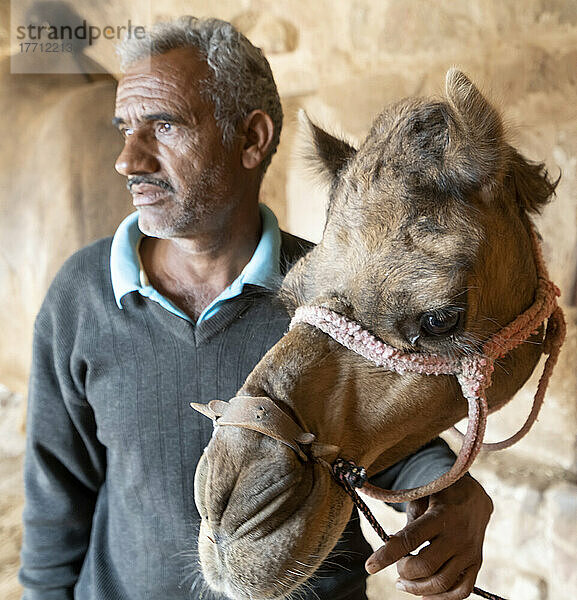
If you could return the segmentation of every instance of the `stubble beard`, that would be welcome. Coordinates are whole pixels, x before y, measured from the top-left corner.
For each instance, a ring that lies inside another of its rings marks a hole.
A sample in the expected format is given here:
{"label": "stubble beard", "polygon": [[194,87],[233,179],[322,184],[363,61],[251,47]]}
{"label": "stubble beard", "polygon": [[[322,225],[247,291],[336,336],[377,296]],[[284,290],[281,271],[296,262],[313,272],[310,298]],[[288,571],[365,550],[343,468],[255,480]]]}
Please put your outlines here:
{"label": "stubble beard", "polygon": [[144,234],[153,237],[165,239],[187,237],[210,232],[217,237],[222,234],[228,216],[234,208],[235,200],[233,190],[226,189],[224,184],[223,167],[219,165],[203,173],[194,184],[189,186],[183,199],[179,199],[178,191],[167,194],[164,200],[158,205],[139,207],[139,227]]}

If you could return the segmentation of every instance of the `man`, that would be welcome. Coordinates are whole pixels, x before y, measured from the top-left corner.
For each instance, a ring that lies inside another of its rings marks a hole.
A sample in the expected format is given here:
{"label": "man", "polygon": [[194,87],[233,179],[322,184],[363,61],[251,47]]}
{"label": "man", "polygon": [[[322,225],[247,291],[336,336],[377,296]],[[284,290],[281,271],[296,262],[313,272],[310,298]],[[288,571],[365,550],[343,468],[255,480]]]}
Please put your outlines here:
{"label": "man", "polygon": [[[280,231],[273,213],[258,204],[259,186],[279,139],[283,114],[270,68],[261,53],[226,22],[183,19],[174,24],[159,25],[150,33],[152,46],[134,41],[123,48],[124,74],[118,86],[115,123],[126,141],[115,167],[125,177],[137,211],[122,223],[113,239],[99,241],[69,259],[53,283],[37,320],[29,403],[25,523],[21,576],[26,600],[75,598],[86,600],[174,599],[203,597],[195,581],[196,562],[192,553],[199,520],[192,497],[194,468],[211,434],[212,424],[189,408],[189,402],[232,397],[258,360],[284,333],[289,319],[271,294],[289,265],[311,245]],[[492,502],[475,481],[468,476],[444,492],[408,507],[409,525],[366,562],[370,573],[398,560],[429,539],[432,543],[417,556],[399,561],[400,585],[412,593],[451,600],[467,597],[480,566],[482,541]],[[366,597],[364,561],[371,551],[361,537],[358,520],[352,520],[335,556],[323,568],[304,597],[358,600]],[[416,486],[446,470],[454,456],[438,441],[379,476],[381,484],[396,487]]]}

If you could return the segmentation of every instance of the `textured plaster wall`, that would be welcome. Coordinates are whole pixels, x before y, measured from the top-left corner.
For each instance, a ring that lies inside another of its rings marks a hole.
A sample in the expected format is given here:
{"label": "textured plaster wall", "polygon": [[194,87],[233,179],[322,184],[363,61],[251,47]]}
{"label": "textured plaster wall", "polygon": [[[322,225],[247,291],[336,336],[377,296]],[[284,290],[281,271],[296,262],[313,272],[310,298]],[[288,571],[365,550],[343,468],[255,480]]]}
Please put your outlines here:
{"label": "textured plaster wall", "polygon": [[[215,16],[234,21],[268,55],[280,89],[285,109],[285,123],[279,151],[264,182],[263,200],[275,209],[284,228],[317,241],[324,225],[325,192],[304,171],[298,159],[299,137],[296,112],[303,107],[314,119],[353,141],[361,139],[384,104],[410,94],[441,94],[445,70],[454,64],[466,71],[504,112],[512,141],[529,159],[545,161],[553,175],[562,174],[556,199],[537,220],[552,277],[561,287],[570,332],[541,416],[530,435],[513,449],[479,459],[472,472],[483,482],[495,501],[495,512],[488,532],[480,584],[512,600],[555,600],[577,596],[577,423],[575,358],[577,351],[577,287],[577,0],[439,0],[237,0],[187,1],[165,0],[160,7],[144,3],[110,3],[103,0],[86,8],[87,19],[95,11],[107,11],[109,20],[142,22],[179,14]],[[13,501],[1,506],[3,518],[0,530],[7,558],[0,554],[0,596],[15,599],[17,586],[14,577],[18,511],[13,508],[21,497],[8,473]],[[526,416],[538,373],[510,404],[490,420],[489,437],[505,438]],[[22,443],[14,431],[19,400],[3,389],[0,399],[3,420],[0,450],[5,457],[19,455]],[[393,589],[394,568],[370,581],[374,598],[409,598]],[[114,72],[116,63],[109,48],[93,48],[93,56]],[[386,529],[401,528],[404,519],[391,511],[379,509]],[[5,466],[18,465],[16,458],[6,458]],[[0,37],[5,51],[9,45],[5,32]]]}

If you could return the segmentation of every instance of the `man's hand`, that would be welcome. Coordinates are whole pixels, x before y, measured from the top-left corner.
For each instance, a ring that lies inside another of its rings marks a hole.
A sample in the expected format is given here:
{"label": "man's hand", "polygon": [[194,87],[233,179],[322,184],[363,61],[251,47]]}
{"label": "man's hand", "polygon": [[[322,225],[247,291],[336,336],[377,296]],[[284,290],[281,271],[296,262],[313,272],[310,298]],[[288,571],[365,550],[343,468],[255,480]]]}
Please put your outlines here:
{"label": "man's hand", "polygon": [[[397,567],[400,578],[397,583],[398,588],[413,594],[423,596],[423,600],[463,600],[471,594],[477,575],[482,563],[482,546],[486,527],[493,509],[492,501],[478,482],[468,474],[449,487],[434,495],[409,503],[407,510],[407,525],[369,558],[366,563],[366,570],[372,574],[398,561]],[[421,549],[416,556],[406,556],[427,541],[431,543]]]}

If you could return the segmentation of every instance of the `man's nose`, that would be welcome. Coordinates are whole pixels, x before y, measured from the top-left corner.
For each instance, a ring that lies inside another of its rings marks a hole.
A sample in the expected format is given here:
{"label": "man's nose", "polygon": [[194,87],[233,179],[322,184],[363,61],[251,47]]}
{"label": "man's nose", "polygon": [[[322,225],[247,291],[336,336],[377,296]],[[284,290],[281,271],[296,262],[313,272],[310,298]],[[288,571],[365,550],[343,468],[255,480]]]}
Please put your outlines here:
{"label": "man's nose", "polygon": [[124,146],[115,163],[115,168],[120,175],[128,176],[147,173],[154,173],[159,170],[160,165],[150,145],[140,134],[136,132],[131,135],[126,137]]}

